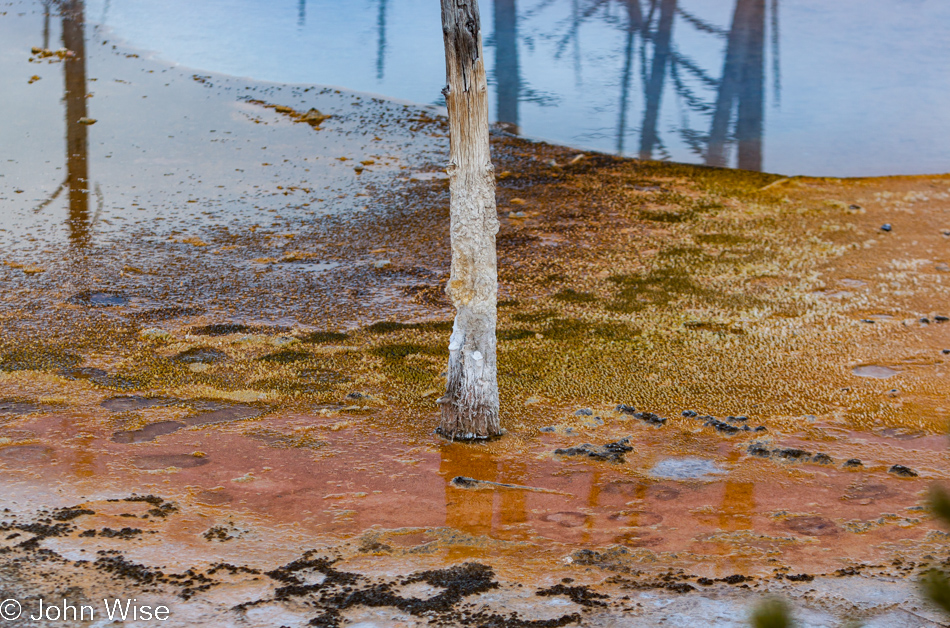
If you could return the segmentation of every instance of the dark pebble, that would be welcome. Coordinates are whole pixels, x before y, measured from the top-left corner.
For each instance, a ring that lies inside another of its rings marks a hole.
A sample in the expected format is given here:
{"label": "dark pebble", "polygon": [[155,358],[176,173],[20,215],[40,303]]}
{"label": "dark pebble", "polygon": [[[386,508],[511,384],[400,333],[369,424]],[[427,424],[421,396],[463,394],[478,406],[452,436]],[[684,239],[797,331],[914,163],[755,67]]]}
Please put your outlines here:
{"label": "dark pebble", "polygon": [[747,452],[751,455],[756,457],[767,458],[771,457],[771,451],[759,443],[754,443],[749,445]]}
{"label": "dark pebble", "polygon": [[843,466],[845,468],[858,468],[864,466],[860,459],[853,458],[846,461]]}
{"label": "dark pebble", "polygon": [[950,354],[950,349],[944,349],[943,351],[942,349],[942,353],[946,355],[949,354]]}
{"label": "dark pebble", "polygon": [[585,408],[581,408],[583,409],[578,409],[574,414],[577,416],[592,416],[593,414],[592,410]]}
{"label": "dark pebble", "polygon": [[557,429],[553,426],[547,426],[539,429],[540,432],[545,433],[555,433]]}
{"label": "dark pebble", "polygon": [[851,204],[849,207],[850,210],[860,210],[861,208],[862,207],[856,204]]}
{"label": "dark pebble", "polygon": [[948,317],[944,315],[936,315],[935,317],[934,315],[934,320],[939,323],[950,321],[950,317]]}
{"label": "dark pebble", "polygon": [[697,412],[690,410],[686,410],[682,412],[682,417],[692,418],[697,416]]}
{"label": "dark pebble", "polygon": [[881,229],[882,231],[889,232],[893,229],[892,228],[891,224],[887,223],[883,225],[882,224]]}
{"label": "dark pebble", "polygon": [[888,471],[900,477],[918,477],[919,474],[913,470],[903,465],[895,464]]}
{"label": "dark pebble", "polygon": [[861,322],[863,323],[874,324],[875,322],[876,321],[869,319],[861,319],[860,323]]}
{"label": "dark pebble", "polygon": [[919,320],[919,322],[922,324],[928,324],[931,322],[929,318],[924,317]]}
{"label": "dark pebble", "polygon": [[822,453],[816,453],[812,458],[812,462],[819,464],[833,464],[833,459],[829,455]]}
{"label": "dark pebble", "polygon": [[764,426],[759,426],[755,428],[754,432],[766,432],[768,431],[766,427]]}
{"label": "dark pebble", "polygon": [[626,414],[633,414],[636,412],[636,408],[634,406],[625,404],[620,404],[614,409],[618,412]]}

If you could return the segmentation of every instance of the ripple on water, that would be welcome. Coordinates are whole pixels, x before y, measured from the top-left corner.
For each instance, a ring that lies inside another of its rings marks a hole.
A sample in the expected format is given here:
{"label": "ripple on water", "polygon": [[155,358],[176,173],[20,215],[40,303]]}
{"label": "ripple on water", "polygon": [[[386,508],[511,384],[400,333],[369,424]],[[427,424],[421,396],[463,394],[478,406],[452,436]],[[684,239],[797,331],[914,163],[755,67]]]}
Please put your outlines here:
{"label": "ripple on water", "polygon": [[83,291],[74,295],[67,300],[70,304],[88,307],[115,307],[127,305],[129,301],[128,297],[123,294],[116,292]]}
{"label": "ripple on water", "polygon": [[896,370],[889,367],[877,365],[864,365],[853,368],[852,373],[857,376],[861,377],[881,379],[885,379],[900,373]]}
{"label": "ripple on water", "polygon": [[139,430],[121,431],[115,432],[111,440],[117,443],[129,444],[154,441],[158,436],[167,435],[187,426],[183,423],[172,421],[163,421],[150,424]]}
{"label": "ripple on water", "polygon": [[657,478],[678,480],[699,479],[708,479],[714,476],[727,472],[710,460],[696,457],[677,457],[664,459],[659,462],[649,471],[649,475]]}

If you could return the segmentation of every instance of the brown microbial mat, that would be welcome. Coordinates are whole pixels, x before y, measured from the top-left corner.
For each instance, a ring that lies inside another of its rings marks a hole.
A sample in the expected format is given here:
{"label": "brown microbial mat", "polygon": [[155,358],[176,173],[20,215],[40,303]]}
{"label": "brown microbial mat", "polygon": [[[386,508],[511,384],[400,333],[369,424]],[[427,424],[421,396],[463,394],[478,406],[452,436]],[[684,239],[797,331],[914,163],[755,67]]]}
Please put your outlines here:
{"label": "brown microbial mat", "polygon": [[[265,626],[565,626],[745,625],[750,608],[769,592],[789,598],[802,625],[935,626],[943,619],[916,592],[920,572],[950,561],[948,535],[925,507],[929,487],[948,478],[946,423],[950,414],[950,178],[937,176],[849,180],[810,179],[622,159],[492,135],[500,221],[498,364],[504,438],[485,444],[449,443],[435,436],[452,313],[443,291],[448,275],[447,123],[438,110],[324,88],[270,85],[192,73],[111,45],[86,45],[86,57],[36,53],[25,35],[43,19],[31,2],[0,15],[0,63],[14,86],[1,105],[22,134],[2,163],[0,245],[0,590],[34,610],[38,601],[126,596],[172,610],[166,625]],[[86,121],[70,119],[73,82],[86,80]],[[65,148],[63,136],[85,147],[81,164]]]}

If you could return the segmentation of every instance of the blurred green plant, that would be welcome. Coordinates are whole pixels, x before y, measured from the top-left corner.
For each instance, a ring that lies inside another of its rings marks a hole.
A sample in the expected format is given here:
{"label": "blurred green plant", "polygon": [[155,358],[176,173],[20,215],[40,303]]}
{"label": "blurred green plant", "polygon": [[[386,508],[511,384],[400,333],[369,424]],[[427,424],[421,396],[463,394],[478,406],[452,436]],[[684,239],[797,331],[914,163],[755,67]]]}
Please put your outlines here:
{"label": "blurred green plant", "polygon": [[758,606],[754,610],[751,617],[751,624],[752,628],[792,628],[793,624],[790,608],[786,602],[777,598],[773,598],[764,601]]}
{"label": "blurred green plant", "polygon": [[[923,575],[919,583],[923,594],[926,598],[941,608],[946,613],[950,616],[950,580],[946,574],[936,569],[931,569]],[[950,495],[942,488],[935,486],[930,491],[928,503],[930,510],[950,528]]]}

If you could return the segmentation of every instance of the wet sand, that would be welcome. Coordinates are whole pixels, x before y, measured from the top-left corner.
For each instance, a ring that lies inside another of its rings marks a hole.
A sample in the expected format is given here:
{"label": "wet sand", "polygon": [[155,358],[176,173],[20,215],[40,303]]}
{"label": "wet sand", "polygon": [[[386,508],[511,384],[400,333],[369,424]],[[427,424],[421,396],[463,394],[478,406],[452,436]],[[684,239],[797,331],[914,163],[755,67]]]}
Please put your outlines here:
{"label": "wet sand", "polygon": [[[442,290],[448,274],[447,128],[436,110],[320,88],[260,85],[227,77],[198,77],[109,44],[90,54],[89,76],[116,85],[89,98],[89,131],[90,197],[63,194],[36,211],[57,185],[43,164],[63,148],[22,142],[0,181],[4,218],[0,240],[0,481],[5,509],[0,587],[10,595],[99,599],[109,593],[169,604],[172,625],[536,625],[693,625],[712,616],[722,626],[743,625],[749,608],[768,591],[791,597],[804,626],[862,617],[869,626],[930,626],[941,620],[914,592],[920,571],[948,560],[946,533],[924,508],[928,487],[947,478],[950,178],[936,176],[849,180],[796,178],[586,155],[496,132],[493,139],[499,206],[499,361],[504,439],[481,445],[450,444],[434,436],[452,314]],[[6,38],[17,71],[36,72],[28,45]],[[169,145],[137,133],[185,125]],[[61,81],[62,65],[48,64],[43,79],[24,88]],[[631,449],[618,456],[588,455],[623,439]],[[330,116],[315,128],[299,119],[313,107]],[[3,32],[39,16],[7,14]],[[142,100],[166,103],[145,113],[130,104]],[[220,146],[211,130],[242,146]],[[460,488],[458,475],[486,482]]]}

